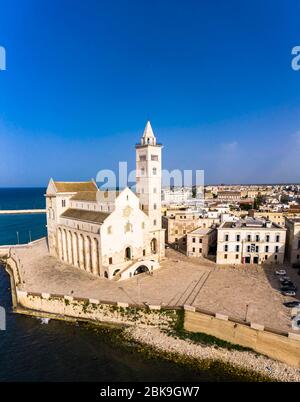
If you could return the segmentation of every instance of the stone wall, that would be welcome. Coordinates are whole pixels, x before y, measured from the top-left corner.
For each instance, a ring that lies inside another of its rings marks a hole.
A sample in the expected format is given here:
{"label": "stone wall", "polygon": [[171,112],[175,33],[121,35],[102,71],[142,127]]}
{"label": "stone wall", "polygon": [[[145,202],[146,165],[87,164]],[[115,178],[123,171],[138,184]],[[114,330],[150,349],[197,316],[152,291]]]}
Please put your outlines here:
{"label": "stone wall", "polygon": [[209,314],[201,312],[193,307],[185,306],[185,311],[184,328],[188,331],[208,334],[228,342],[250,348],[257,352],[279,361],[286,363],[294,367],[300,368],[300,335],[293,333],[281,333],[274,330],[269,330],[262,325],[254,323],[242,323],[228,318],[227,316],[219,314]]}
{"label": "stone wall", "polygon": [[18,306],[36,313],[36,312],[53,314],[58,318],[62,318],[66,319],[71,318],[81,320],[90,320],[96,322],[115,324],[147,326],[155,326],[163,328],[169,328],[177,319],[176,311],[172,308],[162,310],[160,306],[130,305],[126,303],[118,303],[89,299],[43,293],[29,293],[16,289]]}

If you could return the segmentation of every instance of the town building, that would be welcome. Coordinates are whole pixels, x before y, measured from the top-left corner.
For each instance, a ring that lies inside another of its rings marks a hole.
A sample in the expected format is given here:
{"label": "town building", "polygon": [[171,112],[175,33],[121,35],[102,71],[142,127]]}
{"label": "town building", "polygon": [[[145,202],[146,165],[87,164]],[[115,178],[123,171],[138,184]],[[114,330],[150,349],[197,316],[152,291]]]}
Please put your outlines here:
{"label": "town building", "polygon": [[258,219],[262,219],[269,220],[280,226],[284,227],[285,225],[285,217],[283,212],[281,211],[263,211],[249,210],[248,214],[250,215],[248,216]]}
{"label": "town building", "polygon": [[110,279],[127,279],[142,272],[150,272],[159,267],[159,263],[164,257],[165,250],[164,241],[164,231],[161,226],[161,153],[162,145],[157,143],[149,121],[140,142],[136,147],[136,194],[127,187],[121,191],[100,191],[94,181],[84,182],[58,182],[51,179],[47,188],[46,197],[48,240],[50,254],[67,263],[98,276]]}
{"label": "town building", "polygon": [[300,218],[287,218],[286,220],[287,236],[287,247],[286,245],[287,255],[288,261],[292,264],[296,263],[300,264]]}
{"label": "town building", "polygon": [[207,258],[209,254],[211,254],[216,245],[217,236],[217,232],[216,228],[211,228],[205,229],[199,228],[187,234],[187,256],[192,257],[202,257]]}
{"label": "town building", "polygon": [[186,253],[187,249],[187,235],[194,230],[199,228],[206,229],[211,227],[220,223],[220,217],[212,218],[208,218],[205,213],[195,210],[176,210],[174,211],[168,211],[167,215],[162,217],[162,226],[165,230],[166,242],[171,245],[175,248]]}
{"label": "town building", "polygon": [[217,200],[221,202],[236,203],[237,203],[240,201],[241,197],[241,192],[239,191],[219,191],[217,195]]}
{"label": "town building", "polygon": [[162,204],[165,205],[173,205],[171,204],[180,205],[185,204],[190,200],[191,200],[193,195],[192,192],[192,188],[177,187],[175,188],[163,188],[162,191]]}
{"label": "town building", "polygon": [[284,260],[286,236],[286,229],[270,221],[260,220],[252,218],[248,218],[233,222],[223,222],[218,229],[217,244],[217,255],[216,260],[217,264],[252,264],[273,263],[282,264]]}

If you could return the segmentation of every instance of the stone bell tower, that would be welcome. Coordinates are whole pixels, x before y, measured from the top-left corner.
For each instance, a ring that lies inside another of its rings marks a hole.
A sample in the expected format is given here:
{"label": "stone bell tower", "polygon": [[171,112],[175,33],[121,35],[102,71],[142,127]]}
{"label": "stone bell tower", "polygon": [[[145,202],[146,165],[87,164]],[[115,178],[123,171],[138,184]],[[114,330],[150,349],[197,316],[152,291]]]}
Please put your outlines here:
{"label": "stone bell tower", "polygon": [[140,201],[140,208],[149,216],[150,222],[150,228],[152,239],[151,247],[154,252],[163,257],[164,253],[164,230],[162,230],[161,203],[162,162],[162,145],[157,143],[156,138],[153,132],[150,122],[148,120],[140,144],[136,144],[136,193]]}

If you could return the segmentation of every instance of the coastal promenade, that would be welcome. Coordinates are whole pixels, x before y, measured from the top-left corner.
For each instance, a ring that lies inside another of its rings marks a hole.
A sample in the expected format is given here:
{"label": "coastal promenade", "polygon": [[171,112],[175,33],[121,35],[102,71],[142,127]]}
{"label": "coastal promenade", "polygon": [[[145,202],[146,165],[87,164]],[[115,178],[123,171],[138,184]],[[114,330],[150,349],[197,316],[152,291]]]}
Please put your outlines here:
{"label": "coastal promenade", "polygon": [[46,213],[46,209],[28,209],[24,210],[0,210],[0,215],[6,215],[23,214],[35,214]]}
{"label": "coastal promenade", "polygon": [[19,264],[20,276],[20,290],[27,292],[70,295],[77,297],[136,304],[168,306],[179,306],[188,305],[205,310],[230,316],[243,321],[251,321],[286,332],[291,331],[291,311],[282,305],[284,298],[273,285],[276,281],[273,268],[247,267],[223,267],[204,260],[200,263],[173,250],[166,250],[166,258],[162,263],[162,268],[150,275],[143,274],[122,283],[95,276],[83,270],[66,264],[49,255],[46,238],[28,245],[14,247],[12,251]]}
{"label": "coastal promenade", "polygon": [[[189,347],[189,342],[184,341],[187,356],[199,358],[218,358],[246,369],[250,367],[262,374],[270,375],[275,379],[282,379],[281,373],[285,373],[286,380],[299,381],[300,356],[300,346],[299,335],[290,326],[290,311],[282,306],[282,298],[270,283],[270,272],[266,272],[259,267],[223,268],[204,260],[202,265],[187,257],[172,250],[167,250],[167,257],[162,264],[162,268],[151,275],[143,274],[121,283],[97,277],[80,269],[65,264],[49,255],[46,237],[25,245],[7,246],[0,246],[0,256],[11,277],[12,294],[16,313],[26,314],[74,321],[79,320],[133,326],[131,337],[146,344],[153,341],[153,337],[159,339],[157,348],[165,351],[174,350],[174,346],[164,335],[164,329],[172,329],[177,317],[177,310],[184,311],[184,328],[188,331],[205,333],[235,344],[250,348],[277,361],[261,356],[259,364],[256,355],[247,356],[244,352],[234,356],[232,352],[214,356],[214,347],[200,346],[194,356],[195,346]],[[182,349],[182,345],[178,344],[177,352]]]}

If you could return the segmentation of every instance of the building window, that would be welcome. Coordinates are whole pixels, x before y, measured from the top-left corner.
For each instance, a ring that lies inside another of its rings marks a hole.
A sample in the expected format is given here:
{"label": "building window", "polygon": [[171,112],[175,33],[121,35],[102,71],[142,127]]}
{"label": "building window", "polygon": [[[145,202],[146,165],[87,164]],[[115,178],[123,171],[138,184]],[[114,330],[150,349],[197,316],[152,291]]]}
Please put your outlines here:
{"label": "building window", "polygon": [[66,200],[63,199],[62,202],[62,207],[66,207]]}
{"label": "building window", "polygon": [[130,232],[132,232],[132,224],[129,222],[127,222],[124,227],[124,231],[125,233]]}
{"label": "building window", "polygon": [[141,175],[144,175],[145,171],[145,168],[141,168]]}
{"label": "building window", "polygon": [[269,246],[265,246],[265,252],[269,252]]}
{"label": "building window", "polygon": [[251,235],[247,235],[247,241],[251,241]]}
{"label": "building window", "polygon": [[279,246],[276,246],[275,248],[275,252],[278,253],[279,251]]}
{"label": "building window", "polygon": [[156,194],[157,192],[157,190],[155,186],[153,189],[153,193]]}
{"label": "building window", "polygon": [[153,222],[154,227],[155,225],[156,227],[157,222],[155,219]]}
{"label": "building window", "polygon": [[155,203],[153,206],[154,210],[158,209],[157,208],[157,205]]}
{"label": "building window", "polygon": [[266,242],[269,242],[270,240],[270,235],[267,235],[266,238]]}
{"label": "building window", "polygon": [[157,168],[153,168],[152,173],[153,171],[153,175],[157,175]]}
{"label": "building window", "polygon": [[224,247],[224,251],[227,252],[228,250],[228,245],[225,245]]}
{"label": "building window", "polygon": [[112,232],[112,228],[110,225],[107,229],[107,234],[111,234]]}
{"label": "building window", "polygon": [[224,259],[227,259],[227,254],[225,254],[224,257]]}
{"label": "building window", "polygon": [[268,258],[268,255],[265,255],[265,260],[269,259]]}
{"label": "building window", "polygon": [[276,242],[280,242],[280,235],[276,235]]}
{"label": "building window", "polygon": [[251,246],[249,244],[247,247],[247,251],[248,253],[251,252]]}
{"label": "building window", "polygon": [[236,245],[236,252],[239,252],[240,250],[240,246],[238,245]]}
{"label": "building window", "polygon": [[111,265],[113,262],[113,260],[111,256],[109,259],[109,264]]}
{"label": "building window", "polygon": [[192,248],[192,251],[195,252],[195,248]]}
{"label": "building window", "polygon": [[143,256],[147,255],[146,254],[146,250],[144,248],[143,250]]}
{"label": "building window", "polygon": [[141,226],[143,230],[144,228],[145,230],[145,222],[142,222]]}
{"label": "building window", "polygon": [[275,255],[275,261],[277,261],[278,257],[279,256]]}
{"label": "building window", "polygon": [[236,237],[236,241],[239,242],[240,241],[240,237],[239,233]]}
{"label": "building window", "polygon": [[236,255],[236,259],[239,259],[239,255],[237,253]]}
{"label": "building window", "polygon": [[158,161],[158,155],[151,155],[151,160],[154,161]]}
{"label": "building window", "polygon": [[229,240],[229,235],[227,234],[225,234],[225,236],[224,240],[227,241]]}
{"label": "building window", "polygon": [[199,243],[202,243],[202,238],[200,238],[199,241]]}
{"label": "building window", "polygon": [[140,161],[146,161],[146,155],[140,155]]}
{"label": "building window", "polygon": [[260,240],[260,236],[258,235],[256,235],[256,240],[254,241],[259,242]]}
{"label": "building window", "polygon": [[194,236],[192,239],[193,244],[194,243],[195,243],[196,240]]}
{"label": "building window", "polygon": [[255,246],[255,250],[257,254],[259,251],[259,246]]}

